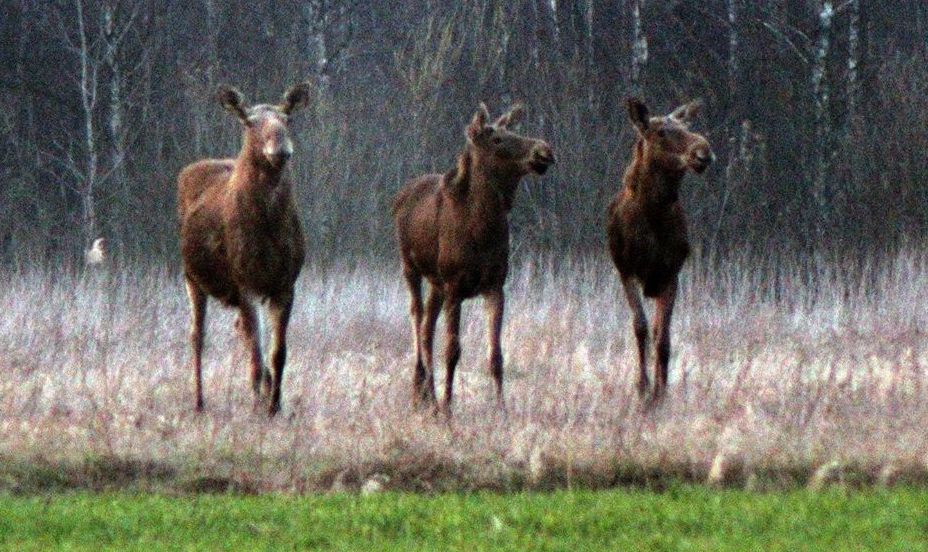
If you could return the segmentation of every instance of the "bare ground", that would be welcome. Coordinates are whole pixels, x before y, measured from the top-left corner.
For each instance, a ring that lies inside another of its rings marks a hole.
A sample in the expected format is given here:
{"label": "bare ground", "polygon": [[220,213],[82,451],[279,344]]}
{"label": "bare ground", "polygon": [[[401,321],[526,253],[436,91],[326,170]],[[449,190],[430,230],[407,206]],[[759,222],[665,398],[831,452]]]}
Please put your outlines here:
{"label": "bare ground", "polygon": [[210,304],[205,365],[207,413],[194,415],[187,335],[188,310],[179,275],[159,267],[88,274],[24,268],[0,275],[0,489],[24,492],[66,488],[151,488],[183,492],[355,490],[374,479],[381,487],[421,491],[646,485],[655,488],[679,480],[765,488],[800,485],[925,483],[928,479],[928,365],[928,256],[907,250],[885,261],[833,260],[695,261],[686,267],[675,319],[669,400],[655,412],[642,413],[635,391],[634,337],[614,271],[604,258],[528,260],[519,264],[510,277],[504,338],[507,416],[496,413],[485,362],[484,319],[478,300],[464,310],[464,351],[456,380],[455,417],[449,422],[410,410],[412,359],[407,300],[395,264],[370,262],[324,270],[307,268],[299,284],[284,385],[284,412],[274,420],[253,412],[245,357],[234,336],[232,312]]}

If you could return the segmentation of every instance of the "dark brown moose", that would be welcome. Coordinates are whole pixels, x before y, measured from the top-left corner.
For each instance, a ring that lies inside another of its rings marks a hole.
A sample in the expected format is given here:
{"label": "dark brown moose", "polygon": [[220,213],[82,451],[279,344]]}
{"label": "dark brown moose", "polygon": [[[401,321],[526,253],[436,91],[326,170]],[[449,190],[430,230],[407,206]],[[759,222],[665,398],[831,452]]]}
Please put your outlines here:
{"label": "dark brown moose", "polygon": [[[484,297],[488,317],[489,369],[495,383],[497,402],[503,408],[503,357],[500,343],[504,308],[503,286],[508,272],[509,234],[508,217],[520,179],[530,173],[543,174],[554,161],[552,149],[545,141],[520,136],[509,129],[522,115],[519,105],[492,123],[485,105],[481,104],[466,129],[466,147],[458,157],[457,166],[444,174],[428,174],[409,181],[395,197],[393,208],[403,272],[411,297],[411,317],[416,354],[413,382],[413,402],[417,407],[436,406],[432,349],[437,318],[443,308],[446,322],[446,380],[442,410],[450,416],[454,373],[460,354],[459,330],[462,301],[479,295]],[[428,295],[423,306],[421,285],[423,277],[429,282]]]}
{"label": "dark brown moose", "polygon": [[[221,105],[236,116],[243,125],[243,144],[237,159],[201,160],[185,167],[178,176],[178,208],[182,256],[186,287],[192,311],[190,335],[195,382],[196,411],[204,409],[201,360],[207,297],[212,296],[225,305],[240,310],[236,325],[250,356],[251,381],[257,406],[265,400],[271,416],[279,411],[282,379],[286,355],[286,332],[294,297],[294,285],[304,261],[304,238],[293,202],[287,162],[294,151],[287,124],[290,114],[308,105],[310,87],[305,82],[289,88],[280,105],[261,104],[247,107],[241,93],[233,87],[222,87],[218,95]],[[272,334],[269,360],[274,372],[265,369],[261,348],[261,331],[257,309],[266,300],[270,317]]]}
{"label": "dark brown moose", "polygon": [[638,348],[639,368],[638,392],[644,398],[650,386],[647,370],[648,337],[648,322],[642,304],[640,287],[645,297],[657,299],[653,333],[656,340],[655,381],[649,404],[657,403],[666,393],[670,347],[671,318],[678,286],[678,274],[689,253],[686,218],[679,197],[680,184],[687,170],[702,174],[715,158],[706,137],[688,130],[700,107],[700,102],[694,101],[680,107],[667,116],[651,117],[647,108],[639,99],[628,99],[630,118],[637,132],[631,162],[624,174],[623,186],[608,208],[608,239],[611,255],[620,275],[625,294],[632,311],[634,330]]}

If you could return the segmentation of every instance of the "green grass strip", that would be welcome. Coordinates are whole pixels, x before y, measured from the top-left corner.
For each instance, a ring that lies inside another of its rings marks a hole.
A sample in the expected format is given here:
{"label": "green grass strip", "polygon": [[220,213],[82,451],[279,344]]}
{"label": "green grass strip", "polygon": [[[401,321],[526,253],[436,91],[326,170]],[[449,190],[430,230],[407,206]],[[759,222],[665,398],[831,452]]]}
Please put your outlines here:
{"label": "green grass strip", "polygon": [[351,550],[570,550],[928,550],[928,491],[908,489],[850,491],[834,489],[818,493],[803,491],[763,494],[682,486],[663,493],[628,490],[518,494],[452,494],[432,496],[405,494],[302,496],[265,495],[261,496],[208,495],[179,497],[123,494],[60,494],[26,497],[0,496],[0,548],[7,550]]}

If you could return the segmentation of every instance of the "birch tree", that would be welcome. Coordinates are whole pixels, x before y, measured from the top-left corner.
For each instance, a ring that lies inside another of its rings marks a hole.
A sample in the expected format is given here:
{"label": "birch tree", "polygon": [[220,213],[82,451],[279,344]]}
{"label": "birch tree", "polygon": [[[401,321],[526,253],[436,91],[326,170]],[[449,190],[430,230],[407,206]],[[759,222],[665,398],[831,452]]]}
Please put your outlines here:
{"label": "birch tree", "polygon": [[103,6],[102,18],[103,62],[107,70],[108,105],[107,109],[110,151],[110,177],[118,186],[123,204],[128,204],[132,194],[126,172],[128,129],[126,122],[127,111],[128,75],[131,70],[124,62],[123,47],[139,13],[141,1],[123,3],[118,0],[108,0]]}
{"label": "birch tree", "polygon": [[828,83],[826,77],[827,64],[830,47],[832,22],[835,12],[832,0],[823,0],[818,13],[818,39],[814,54],[811,79],[814,102],[814,137],[813,184],[812,188],[814,202],[821,221],[816,227],[820,236],[830,219],[831,199],[831,192],[827,176],[830,151],[831,128],[829,119],[830,95]]}
{"label": "birch tree", "polygon": [[118,0],[112,0],[99,4],[78,0],[58,5],[56,18],[65,49],[76,61],[74,84],[79,106],[80,129],[79,137],[49,153],[53,161],[57,178],[77,195],[79,206],[77,220],[84,249],[101,234],[99,202],[112,197],[112,190],[103,190],[104,186],[117,179],[125,198],[131,194],[123,169],[127,155],[126,95],[126,68],[122,63],[121,49],[138,12],[139,1],[128,5],[129,11],[121,13]]}
{"label": "birch tree", "polygon": [[100,180],[99,167],[99,145],[95,114],[97,106],[99,65],[95,53],[96,46],[89,36],[83,0],[73,0],[76,14],[77,42],[74,49],[79,61],[79,77],[78,90],[83,120],[84,160],[82,165],[69,157],[71,172],[75,179],[73,187],[80,199],[81,209],[81,223],[85,247],[98,237],[98,227],[96,197],[98,192],[97,188]]}
{"label": "birch tree", "polygon": [[848,35],[847,80],[847,109],[848,131],[852,132],[857,125],[858,117],[859,74],[860,54],[860,0],[849,0],[848,5],[849,12]]}
{"label": "birch tree", "polygon": [[643,0],[632,0],[632,15],[633,37],[631,68],[630,76],[633,94],[641,95],[643,91],[641,83],[641,72],[648,59],[648,45],[647,38],[643,31],[641,9]]}

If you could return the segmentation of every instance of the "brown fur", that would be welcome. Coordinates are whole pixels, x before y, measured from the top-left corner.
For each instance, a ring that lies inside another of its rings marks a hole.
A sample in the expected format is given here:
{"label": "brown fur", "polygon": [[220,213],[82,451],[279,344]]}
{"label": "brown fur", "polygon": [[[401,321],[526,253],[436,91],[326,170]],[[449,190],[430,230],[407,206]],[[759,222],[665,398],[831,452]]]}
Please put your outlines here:
{"label": "brown fur", "polygon": [[[486,108],[482,103],[466,131],[468,145],[459,156],[457,166],[444,175],[430,174],[411,180],[397,195],[393,207],[403,271],[411,296],[411,315],[416,352],[413,382],[414,403],[418,406],[436,404],[432,352],[435,325],[441,309],[445,312],[447,340],[445,354],[446,374],[443,410],[450,414],[454,373],[460,355],[459,326],[462,300],[480,295],[484,297],[487,310],[490,348],[489,368],[495,382],[498,402],[503,403],[502,377],[503,359],[500,341],[504,306],[503,286],[508,272],[509,232],[508,216],[519,180],[528,173],[543,174],[554,161],[552,150],[544,141],[523,137],[508,130],[522,112],[517,107],[491,124]],[[430,284],[426,301],[423,306],[421,284],[424,277]]]}
{"label": "brown fur", "polygon": [[626,296],[632,311],[639,356],[639,394],[644,395],[650,386],[647,372],[648,322],[643,308],[639,286],[643,289],[645,297],[657,299],[654,327],[656,342],[655,383],[651,400],[659,400],[666,391],[670,350],[670,324],[677,288],[678,275],[689,253],[686,218],[679,198],[679,187],[687,169],[701,174],[714,159],[708,140],[688,129],[701,104],[694,102],[682,106],[666,117],[650,117],[644,103],[631,98],[628,103],[631,118],[638,134],[630,163],[624,175],[622,188],[610,205],[608,212],[608,237],[611,256],[619,272]]}
{"label": "brown fur", "polygon": [[[194,365],[196,410],[203,410],[201,357],[207,296],[215,297],[224,305],[240,309],[236,325],[250,354],[251,379],[257,405],[267,393],[269,413],[274,415],[280,408],[281,383],[286,355],[286,331],[294,295],[294,285],[304,261],[304,239],[292,197],[292,184],[287,164],[292,148],[286,124],[289,114],[305,106],[308,100],[307,84],[293,86],[286,94],[282,104],[245,107],[240,93],[232,88],[222,87],[219,98],[223,106],[238,117],[244,126],[243,146],[237,159],[202,160],[185,167],[178,176],[178,208],[183,266],[192,315],[190,334]],[[263,300],[268,302],[272,327],[271,362],[273,373],[264,368],[256,309]]]}

